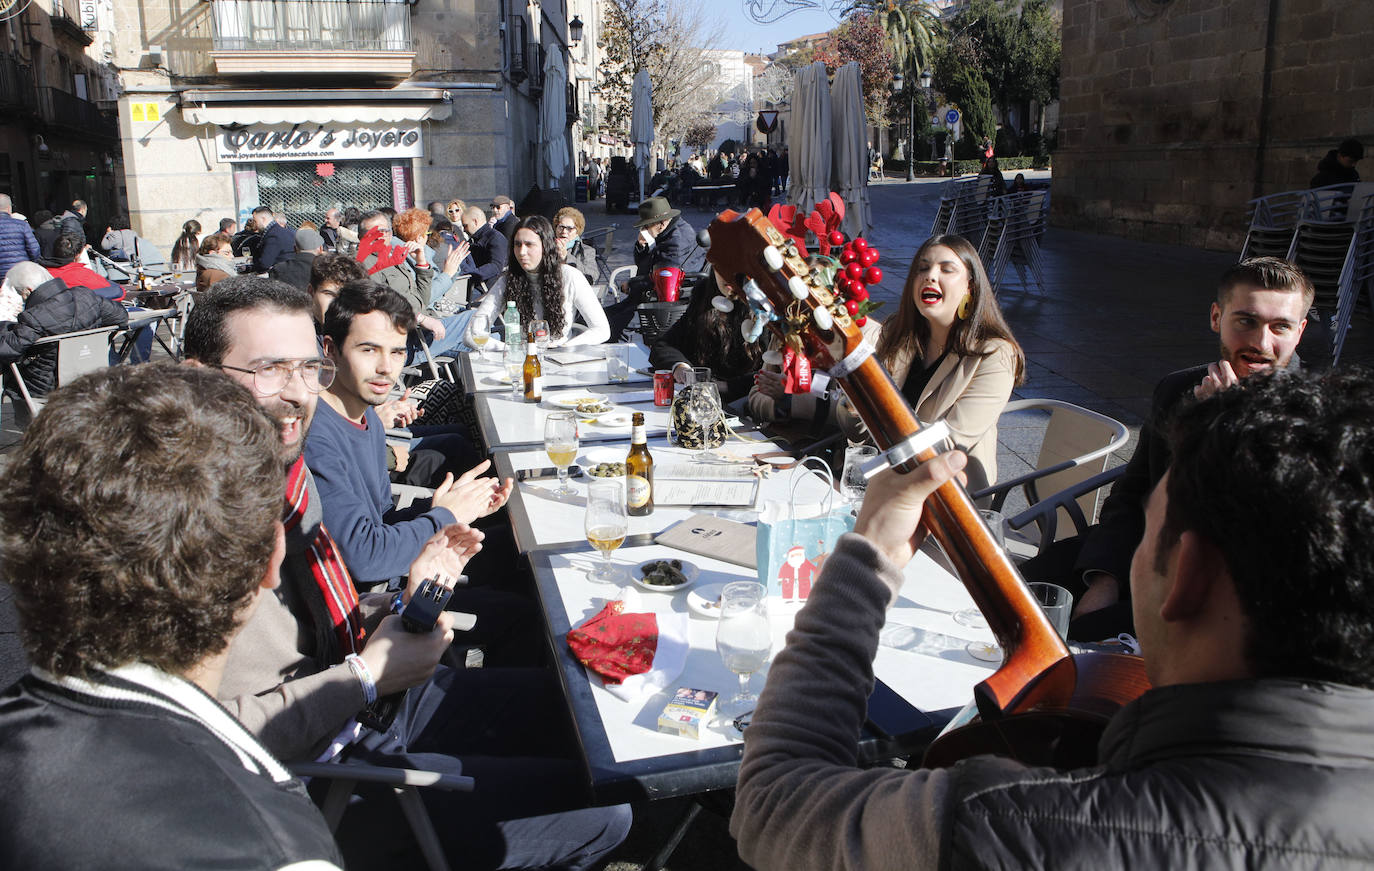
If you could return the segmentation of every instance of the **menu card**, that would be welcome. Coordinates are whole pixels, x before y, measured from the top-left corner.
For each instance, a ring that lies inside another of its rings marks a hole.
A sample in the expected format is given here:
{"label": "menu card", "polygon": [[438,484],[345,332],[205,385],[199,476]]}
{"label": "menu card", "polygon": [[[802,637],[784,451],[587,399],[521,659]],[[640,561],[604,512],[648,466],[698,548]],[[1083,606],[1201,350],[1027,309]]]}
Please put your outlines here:
{"label": "menu card", "polygon": [[755,526],[710,515],[695,514],[670,527],[655,537],[655,543],[680,550],[736,564],[752,570],[757,569],[755,542],[757,531]]}
{"label": "menu card", "polygon": [[654,500],[656,505],[690,505],[753,506],[758,483],[753,464],[667,463],[654,467]]}

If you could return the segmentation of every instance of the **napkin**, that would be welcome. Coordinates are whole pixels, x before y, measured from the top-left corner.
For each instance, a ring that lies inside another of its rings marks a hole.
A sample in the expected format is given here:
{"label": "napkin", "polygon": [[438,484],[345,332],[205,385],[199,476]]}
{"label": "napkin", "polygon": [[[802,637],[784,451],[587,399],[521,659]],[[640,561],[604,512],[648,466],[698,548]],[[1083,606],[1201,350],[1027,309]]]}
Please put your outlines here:
{"label": "napkin", "polygon": [[601,611],[567,633],[567,643],[574,654],[587,668],[600,676],[606,689],[623,700],[631,701],[665,689],[680,675],[685,665],[688,649],[688,619],[687,614],[639,612],[639,596],[628,587],[615,599],[608,601]]}

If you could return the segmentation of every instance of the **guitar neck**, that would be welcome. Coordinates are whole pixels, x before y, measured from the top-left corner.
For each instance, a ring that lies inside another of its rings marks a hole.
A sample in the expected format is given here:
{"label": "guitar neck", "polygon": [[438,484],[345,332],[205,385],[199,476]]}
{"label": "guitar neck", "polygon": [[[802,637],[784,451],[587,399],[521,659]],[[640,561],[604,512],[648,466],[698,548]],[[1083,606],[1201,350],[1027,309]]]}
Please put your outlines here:
{"label": "guitar neck", "polygon": [[[955,480],[942,485],[926,503],[922,523],[944,550],[1006,654],[1003,666],[979,687],[980,711],[987,717],[1012,710],[1026,687],[1056,662],[1071,655],[1003,549],[996,542],[964,487]],[[854,373],[839,380],[851,403],[882,450],[887,450],[924,428],[884,368],[875,357],[868,358]],[[903,474],[938,455],[931,447],[918,454],[915,460],[896,469]],[[829,368],[835,364],[827,348],[818,341],[809,350]]]}

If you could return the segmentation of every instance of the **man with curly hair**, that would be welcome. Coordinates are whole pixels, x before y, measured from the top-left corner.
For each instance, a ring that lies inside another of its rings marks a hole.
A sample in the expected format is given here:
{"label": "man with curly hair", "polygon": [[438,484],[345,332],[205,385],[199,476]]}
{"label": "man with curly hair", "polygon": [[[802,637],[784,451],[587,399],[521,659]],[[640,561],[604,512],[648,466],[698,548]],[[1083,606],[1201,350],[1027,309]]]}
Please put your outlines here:
{"label": "man with curly hair", "polygon": [[276,586],[285,548],[280,520],[282,475],[277,430],[247,390],[214,371],[154,364],[106,369],[58,390],[26,433],[9,474],[0,483],[0,510],[8,579],[13,586],[32,670],[0,698],[0,766],[8,781],[0,796],[0,866],[9,868],[180,867],[278,868],[299,863],[326,869],[343,865],[330,833],[299,782],[231,715],[215,702],[230,641]]}

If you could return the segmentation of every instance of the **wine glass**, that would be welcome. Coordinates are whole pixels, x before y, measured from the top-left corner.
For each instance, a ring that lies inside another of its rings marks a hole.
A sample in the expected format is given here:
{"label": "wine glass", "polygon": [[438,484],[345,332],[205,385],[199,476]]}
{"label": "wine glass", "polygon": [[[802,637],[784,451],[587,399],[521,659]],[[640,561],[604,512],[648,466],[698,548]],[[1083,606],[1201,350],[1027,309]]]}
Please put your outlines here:
{"label": "wine glass", "polygon": [[513,341],[506,345],[503,358],[506,373],[510,380],[512,387],[512,397],[518,401],[523,400],[523,370],[526,353],[526,347],[523,341]]}
{"label": "wine glass", "polygon": [[559,496],[573,496],[578,492],[568,484],[568,468],[577,455],[579,445],[576,415],[572,412],[558,412],[547,415],[544,430],[544,445],[547,453],[557,470],[559,486],[553,493]]}
{"label": "wine glass", "polygon": [[870,445],[851,445],[846,448],[840,481],[840,495],[846,503],[856,506],[861,503],[865,495],[868,481],[863,472],[863,465],[878,455],[877,448]]}
{"label": "wine glass", "polygon": [[688,388],[689,396],[686,406],[686,413],[689,420],[700,429],[703,449],[694,454],[692,459],[698,462],[710,462],[716,459],[713,449],[705,447],[710,438],[712,429],[719,423],[723,415],[718,389],[713,381],[697,382]]}
{"label": "wine glass", "polygon": [[588,572],[588,579],[606,583],[621,584],[627,580],[627,575],[611,563],[611,553],[622,544],[627,534],[628,521],[625,486],[622,478],[603,479],[594,478],[589,482],[585,520],[586,535],[590,545],[602,553],[603,561]]}
{"label": "wine glass", "polygon": [[468,328],[468,342],[478,350],[479,359],[485,362],[486,358],[484,354],[485,347],[491,338],[491,321],[489,315],[479,312],[473,314],[469,321]]}
{"label": "wine glass", "polygon": [[548,324],[546,320],[538,319],[540,320],[532,320],[529,327],[529,331],[532,336],[541,359],[547,350],[550,341]]}
{"label": "wine glass", "polygon": [[716,647],[726,667],[739,677],[739,691],[728,702],[721,714],[734,715],[745,713],[757,700],[757,696],[749,692],[750,677],[766,663],[772,647],[771,627],[767,615],[765,587],[760,583],[749,581],[727,583],[722,591],[720,601],[720,615],[716,635]]}
{"label": "wine glass", "polygon": [[[999,548],[1005,549],[1005,518],[1000,512],[988,509],[980,509],[980,514]],[[958,610],[952,616],[956,623],[976,630],[988,630],[989,624],[980,610],[975,607]],[[992,662],[1002,659],[1001,647],[994,642],[975,642],[968,645],[966,649],[976,659]]]}

